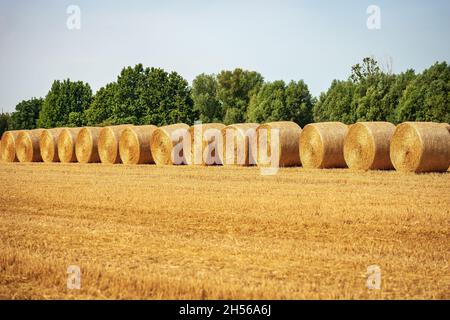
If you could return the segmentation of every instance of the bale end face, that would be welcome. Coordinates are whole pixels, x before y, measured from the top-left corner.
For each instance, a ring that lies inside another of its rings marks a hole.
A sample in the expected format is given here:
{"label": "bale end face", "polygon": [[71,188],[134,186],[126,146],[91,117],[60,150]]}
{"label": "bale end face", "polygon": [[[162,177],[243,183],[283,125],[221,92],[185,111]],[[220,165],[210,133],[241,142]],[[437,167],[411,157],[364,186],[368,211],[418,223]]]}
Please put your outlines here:
{"label": "bale end face", "polygon": [[81,129],[77,136],[75,146],[75,151],[78,162],[83,163],[95,163],[100,162],[100,158],[99,158],[97,141],[98,141],[99,128],[90,128],[86,127]]}
{"label": "bale end face", "polygon": [[17,162],[18,160],[17,155],[16,157],[15,141],[19,132],[15,131],[8,131],[4,132],[1,139],[0,150],[0,160],[4,161],[5,162]]}
{"label": "bale end face", "polygon": [[58,162],[59,158],[57,150],[57,138],[59,134],[59,130],[44,130],[41,134],[39,139],[40,151],[43,162]]}
{"label": "bale end face", "polygon": [[17,157],[20,162],[39,162],[43,160],[40,153],[39,142],[39,137],[43,130],[35,129],[36,130],[23,131],[19,133],[15,142],[16,153]]}
{"label": "bale end face", "polygon": [[67,128],[62,130],[58,138],[57,144],[58,156],[61,163],[69,163],[77,161],[75,153],[75,145],[76,137],[80,129],[78,128]]}
{"label": "bale end face", "polygon": [[182,165],[187,164],[186,155],[190,156],[191,153],[190,148],[189,127],[185,124],[177,124],[173,125],[162,127],[155,130],[152,135],[150,144],[151,146],[151,152],[155,164],[159,166],[170,165]]}
{"label": "bale end face", "polygon": [[120,163],[121,161],[119,154],[119,145],[118,141],[120,138],[120,132],[116,132],[113,128],[109,127],[105,127],[100,130],[98,141],[98,151],[101,163],[112,164]]}

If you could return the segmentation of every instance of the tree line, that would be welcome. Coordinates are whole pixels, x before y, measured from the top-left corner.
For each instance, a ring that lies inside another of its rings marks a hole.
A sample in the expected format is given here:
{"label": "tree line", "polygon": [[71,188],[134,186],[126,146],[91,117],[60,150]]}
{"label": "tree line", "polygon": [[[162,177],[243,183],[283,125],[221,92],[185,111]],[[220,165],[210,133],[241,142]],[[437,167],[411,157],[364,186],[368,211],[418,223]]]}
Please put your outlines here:
{"label": "tree line", "polygon": [[348,124],[360,121],[389,121],[393,123],[408,121],[423,121],[450,122],[450,67],[446,62],[436,63],[418,74],[411,70],[398,74],[383,71],[376,59],[367,57],[359,64],[353,65],[348,80],[334,80],[329,89],[317,98],[311,96],[307,84],[302,80],[286,83],[282,80],[267,82],[260,73],[241,69],[225,70],[217,74],[200,74],[193,81],[192,86],[176,72],[169,73],[159,68],[145,68],[142,64],[122,69],[116,81],[109,83],[93,94],[90,85],[81,81],[55,80],[45,98],[33,98],[19,102],[12,114],[4,113],[0,114],[0,131],[41,128],[114,125],[121,124],[153,124],[159,126],[180,122],[191,124],[198,120],[205,122],[220,122],[227,124],[246,122],[294,121],[302,127],[310,122],[341,121]]}

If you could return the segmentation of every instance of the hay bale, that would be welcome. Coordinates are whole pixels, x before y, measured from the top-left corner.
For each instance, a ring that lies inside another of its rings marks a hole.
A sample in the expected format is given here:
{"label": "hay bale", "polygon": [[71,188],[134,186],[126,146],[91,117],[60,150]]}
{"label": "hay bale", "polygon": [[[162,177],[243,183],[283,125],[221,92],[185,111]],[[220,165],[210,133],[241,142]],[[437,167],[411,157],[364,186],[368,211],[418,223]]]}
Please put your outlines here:
{"label": "hay bale", "polygon": [[260,124],[252,123],[244,123],[242,124],[236,124],[230,125],[222,129],[223,148],[222,153],[222,161],[223,165],[233,165],[248,166],[256,164],[257,152],[257,137],[256,130]]}
{"label": "hay bale", "polygon": [[226,126],[219,123],[209,123],[207,124],[195,124],[189,128],[189,132],[191,139],[191,156],[186,158],[188,164],[193,165],[218,165],[222,164],[222,157],[220,154],[223,147],[221,130]]}
{"label": "hay bale", "polygon": [[446,123],[442,123],[442,124],[448,131],[450,134],[450,124]]}
{"label": "hay bale", "polygon": [[150,143],[153,132],[158,128],[153,125],[145,125],[143,126],[134,126],[125,128],[122,133],[119,142],[119,151],[121,160],[125,164],[150,164],[154,162],[150,147]]}
{"label": "hay bale", "polygon": [[389,170],[394,168],[390,159],[390,141],[396,126],[388,122],[360,122],[352,125],[344,141],[344,158],[349,168],[359,170]]}
{"label": "hay bale", "polygon": [[76,139],[75,150],[77,160],[81,163],[96,163],[100,162],[100,159],[98,151],[98,139],[100,132],[101,128],[97,127],[83,127],[79,132]]}
{"label": "hay bale", "polygon": [[30,130],[21,131],[18,135],[15,142],[16,153],[17,157],[20,162],[41,162],[42,160],[39,141],[40,135],[44,130],[42,129],[36,129]]}
{"label": "hay bale", "polygon": [[304,127],[300,137],[300,157],[303,167],[308,168],[344,168],[346,165],[343,153],[343,144],[348,131],[348,126],[340,122],[326,122],[320,123],[310,124]]}
{"label": "hay bale", "polygon": [[279,137],[278,138],[278,165],[281,167],[296,166],[300,166],[299,146],[299,142],[301,131],[302,131],[300,126],[294,122],[286,121],[282,121],[278,122],[272,122],[260,125],[257,129],[257,162],[258,166],[265,166],[270,165],[272,154],[272,138],[271,140],[274,130],[278,130]]}
{"label": "hay bale", "polygon": [[118,125],[116,126],[110,126],[102,128],[100,131],[98,139],[98,151],[101,163],[114,164],[121,163],[121,160],[119,152],[119,142],[121,135],[126,128],[132,125]]}
{"label": "hay bale", "polygon": [[17,162],[18,160],[16,155],[15,142],[20,131],[18,130],[16,131],[5,131],[2,135],[0,149],[0,159],[5,162]]}
{"label": "hay bale", "polygon": [[180,123],[157,128],[153,133],[150,142],[151,151],[155,164],[160,166],[165,165],[179,165],[186,164],[186,155],[190,155],[190,149],[189,126],[185,124]]}
{"label": "hay bale", "polygon": [[407,122],[398,125],[391,140],[390,151],[391,160],[396,170],[406,172],[440,172],[447,171],[450,165],[450,134],[446,127],[441,124],[429,122]]}
{"label": "hay bale", "polygon": [[44,162],[59,162],[59,158],[57,148],[57,143],[59,135],[64,128],[55,128],[53,129],[46,129],[40,134],[39,141],[41,157]]}
{"label": "hay bale", "polygon": [[61,163],[66,163],[77,162],[75,151],[75,147],[76,139],[78,134],[82,128],[63,128],[59,135],[57,143],[58,156]]}

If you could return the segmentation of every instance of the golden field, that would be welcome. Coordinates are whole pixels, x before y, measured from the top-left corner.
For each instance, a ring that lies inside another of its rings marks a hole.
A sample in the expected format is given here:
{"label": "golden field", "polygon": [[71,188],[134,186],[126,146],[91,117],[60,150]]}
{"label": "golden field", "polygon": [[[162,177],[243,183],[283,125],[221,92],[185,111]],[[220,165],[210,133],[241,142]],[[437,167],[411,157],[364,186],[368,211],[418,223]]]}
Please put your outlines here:
{"label": "golden field", "polygon": [[[394,172],[353,172],[349,170],[307,170],[300,168],[282,169],[276,176],[261,176],[258,168],[202,167],[158,167],[151,165],[132,166],[91,164],[86,165],[0,163],[0,298],[5,299],[91,299],[117,298],[148,299],[388,299],[450,299],[450,177],[449,173],[417,175]],[[366,269],[374,264],[381,266],[382,279],[381,290],[368,290],[366,284]],[[69,290],[66,286],[68,265],[79,265],[81,269],[81,290]]]}

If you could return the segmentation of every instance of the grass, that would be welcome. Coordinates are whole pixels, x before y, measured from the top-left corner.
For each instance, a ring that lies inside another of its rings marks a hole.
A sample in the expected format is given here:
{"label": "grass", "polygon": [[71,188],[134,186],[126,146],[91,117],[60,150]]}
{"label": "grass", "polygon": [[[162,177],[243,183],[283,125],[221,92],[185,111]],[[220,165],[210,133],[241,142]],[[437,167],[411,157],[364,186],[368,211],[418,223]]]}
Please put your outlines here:
{"label": "grass", "polygon": [[[0,163],[0,299],[50,299],[54,298],[71,299],[232,299],[450,299],[450,275],[450,174],[413,175],[394,172],[353,172],[349,170],[306,170],[301,168],[283,169],[276,176],[260,176],[258,168],[133,166],[89,164],[12,164]],[[382,274],[381,290],[368,290],[366,284],[366,268],[372,264],[380,265]],[[69,265],[79,265],[81,269],[81,290],[69,290],[66,286],[67,277],[66,270]]]}

